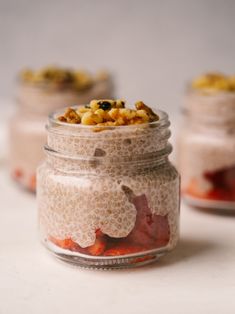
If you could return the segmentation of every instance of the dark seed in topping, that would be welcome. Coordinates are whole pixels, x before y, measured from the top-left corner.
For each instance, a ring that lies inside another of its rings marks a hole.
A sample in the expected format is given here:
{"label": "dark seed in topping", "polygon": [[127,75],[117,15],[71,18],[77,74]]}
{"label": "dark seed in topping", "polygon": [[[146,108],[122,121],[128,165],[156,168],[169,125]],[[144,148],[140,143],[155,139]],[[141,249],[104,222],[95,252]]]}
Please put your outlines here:
{"label": "dark seed in topping", "polygon": [[99,148],[96,148],[94,154],[94,156],[99,157],[105,156],[106,154],[107,153],[103,150]]}
{"label": "dark seed in topping", "polygon": [[74,81],[74,77],[70,71],[66,71],[64,74],[64,75],[61,79],[62,82],[68,84],[73,82]]}
{"label": "dark seed in topping", "polygon": [[53,79],[53,74],[50,70],[46,70],[43,74],[44,78],[49,80],[52,79]]}
{"label": "dark seed in topping", "polygon": [[99,106],[100,109],[107,110],[111,109],[111,103],[107,101],[101,101],[103,102],[98,102]]}
{"label": "dark seed in topping", "polygon": [[126,145],[132,144],[131,143],[131,139],[127,139],[129,138],[125,139],[124,139],[123,143]]}

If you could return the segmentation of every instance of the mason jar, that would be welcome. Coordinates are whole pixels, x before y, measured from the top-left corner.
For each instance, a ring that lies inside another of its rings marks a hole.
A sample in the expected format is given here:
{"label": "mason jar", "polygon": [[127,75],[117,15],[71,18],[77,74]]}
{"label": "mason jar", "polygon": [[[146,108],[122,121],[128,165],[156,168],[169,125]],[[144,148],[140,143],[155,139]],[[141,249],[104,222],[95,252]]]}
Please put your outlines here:
{"label": "mason jar", "polygon": [[217,209],[235,209],[235,92],[219,90],[210,90],[206,91],[189,88],[186,95],[185,104],[183,110],[183,117],[184,121],[180,133],[178,144],[178,161],[179,171],[181,175],[181,184],[183,197],[189,204],[197,207]]}
{"label": "mason jar", "polygon": [[44,155],[42,148],[46,141],[45,125],[48,114],[65,105],[71,106],[75,104],[79,104],[86,103],[92,99],[97,98],[111,98],[113,95],[113,88],[111,79],[109,75],[104,75],[97,78],[88,89],[77,91],[69,86],[52,86],[49,84],[33,84],[30,82],[25,82],[21,79],[18,83],[16,99],[18,107],[16,112],[11,118],[9,122],[9,167],[11,175],[22,186],[34,192],[36,181],[36,169],[38,165],[42,160]]}
{"label": "mason jar", "polygon": [[154,122],[143,124],[100,128],[96,126],[86,126],[79,124],[70,124],[58,121],[60,111],[51,115],[47,127],[47,143],[45,147],[46,159],[37,172],[37,193],[38,211],[41,239],[46,248],[58,258],[71,263],[90,268],[99,268],[103,269],[129,267],[150,263],[174,248],[177,242],[179,233],[179,175],[167,158],[172,149],[168,141],[170,136],[168,115],[161,111],[157,111],[160,119]]}

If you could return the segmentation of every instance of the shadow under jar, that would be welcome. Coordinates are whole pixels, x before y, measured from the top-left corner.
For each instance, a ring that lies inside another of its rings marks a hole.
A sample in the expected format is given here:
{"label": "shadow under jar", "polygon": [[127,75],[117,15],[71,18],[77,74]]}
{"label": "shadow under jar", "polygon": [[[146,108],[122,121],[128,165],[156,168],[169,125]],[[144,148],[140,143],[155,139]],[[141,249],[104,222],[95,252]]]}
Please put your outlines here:
{"label": "shadow under jar", "polygon": [[184,111],[184,123],[180,133],[178,144],[178,163],[181,180],[182,194],[184,198],[189,204],[197,207],[217,209],[235,209],[235,93],[226,91],[216,91],[207,92],[190,89],[187,94]]}
{"label": "shadow under jar", "polygon": [[111,79],[108,75],[94,80],[90,87],[84,90],[75,90],[69,86],[52,86],[49,84],[36,84],[19,81],[17,95],[18,110],[12,117],[9,122],[9,165],[11,176],[21,185],[29,190],[35,192],[36,178],[36,168],[43,159],[44,155],[42,148],[46,142],[45,124],[47,119],[48,114],[60,108],[64,107],[65,104],[69,106],[86,103],[95,98],[109,98],[113,96],[113,87]]}
{"label": "shadow under jar", "polygon": [[58,113],[51,116],[47,127],[48,139],[45,149],[47,157],[44,163],[38,168],[37,177],[37,196],[41,239],[45,246],[60,259],[80,266],[105,269],[131,267],[152,262],[175,247],[178,239],[179,209],[179,175],[175,169],[168,160],[168,155],[172,150],[168,140],[170,136],[168,116],[163,112],[158,111],[159,120],[148,124],[110,127],[85,126],[62,123],[56,120]]}

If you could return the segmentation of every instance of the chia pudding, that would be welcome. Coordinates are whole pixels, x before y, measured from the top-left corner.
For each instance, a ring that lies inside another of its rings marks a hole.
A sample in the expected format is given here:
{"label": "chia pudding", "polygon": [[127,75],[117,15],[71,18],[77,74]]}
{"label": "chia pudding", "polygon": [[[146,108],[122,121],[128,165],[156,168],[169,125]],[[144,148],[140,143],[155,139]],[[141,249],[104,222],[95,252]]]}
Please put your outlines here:
{"label": "chia pudding", "polygon": [[178,240],[179,202],[179,177],[177,172],[167,159],[172,147],[167,143],[170,136],[168,115],[160,110],[154,112],[142,102],[136,103],[136,109],[127,109],[124,102],[120,100],[100,100],[93,101],[87,106],[69,108],[65,111],[58,111],[50,116],[47,127],[48,137],[45,149],[47,157],[44,163],[38,168],[37,177],[37,195],[39,215],[39,222],[42,241],[46,247],[60,259],[86,267],[99,268],[112,268],[129,267],[152,262],[162,255],[174,248]]}
{"label": "chia pudding", "polygon": [[35,191],[36,177],[35,175],[38,164],[42,161],[44,156],[42,148],[46,141],[45,125],[48,114],[65,105],[83,104],[88,102],[94,98],[112,97],[113,91],[112,81],[110,77],[107,73],[102,72],[92,75],[87,72],[54,67],[48,67],[43,69],[35,71],[29,70],[22,71],[19,77],[17,95],[18,110],[11,119],[9,123],[9,162],[10,172],[13,178],[23,186],[32,191]]}
{"label": "chia pudding", "polygon": [[181,181],[182,193],[185,199],[191,204],[199,207],[225,209],[235,209],[235,78],[219,74],[208,74],[193,81],[186,94],[184,110],[184,125],[179,136],[178,147],[178,164],[181,177]]}

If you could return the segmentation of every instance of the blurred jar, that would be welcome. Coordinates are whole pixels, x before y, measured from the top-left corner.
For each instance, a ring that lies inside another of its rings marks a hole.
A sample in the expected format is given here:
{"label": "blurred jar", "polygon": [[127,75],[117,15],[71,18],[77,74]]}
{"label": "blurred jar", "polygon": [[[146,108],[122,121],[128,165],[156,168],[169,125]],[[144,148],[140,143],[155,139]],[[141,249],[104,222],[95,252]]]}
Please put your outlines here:
{"label": "blurred jar", "polygon": [[47,160],[38,168],[37,179],[37,195],[39,214],[39,222],[42,241],[47,248],[60,259],[86,267],[99,268],[112,268],[131,267],[152,262],[162,255],[173,249],[178,241],[179,215],[179,175],[167,158],[172,149],[168,141],[170,134],[168,117],[164,112],[158,111],[159,120],[148,125],[144,124],[111,127],[107,126],[101,132],[100,127],[64,123],[57,120],[58,113],[50,117],[48,128],[48,137],[46,149]]}
{"label": "blurred jar", "polygon": [[11,119],[9,123],[9,162],[10,172],[13,178],[23,186],[32,191],[35,191],[36,176],[35,175],[37,166],[43,160],[43,147],[46,141],[45,123],[48,114],[58,108],[64,107],[65,105],[69,106],[86,103],[93,99],[100,98],[113,98],[113,87],[111,78],[107,73],[101,72],[95,76],[92,76],[86,72],[75,71],[54,67],[50,67],[37,71],[25,70],[21,75],[18,82],[17,99],[18,108],[16,113]]}
{"label": "blurred jar", "polygon": [[182,182],[182,194],[185,200],[191,205],[204,208],[225,209],[235,209],[235,81],[233,77],[227,77],[220,74],[208,74],[194,81],[192,85],[187,91],[183,110],[184,122],[180,132],[178,144],[178,164]]}

